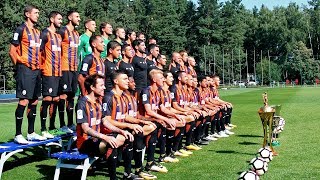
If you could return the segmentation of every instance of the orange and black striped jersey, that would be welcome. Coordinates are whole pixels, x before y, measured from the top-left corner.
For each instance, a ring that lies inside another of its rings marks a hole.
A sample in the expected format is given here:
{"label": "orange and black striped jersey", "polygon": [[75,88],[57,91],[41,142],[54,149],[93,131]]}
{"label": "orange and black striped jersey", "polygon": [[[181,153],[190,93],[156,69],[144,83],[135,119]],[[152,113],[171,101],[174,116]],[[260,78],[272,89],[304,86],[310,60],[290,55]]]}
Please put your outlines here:
{"label": "orange and black striped jersey", "polygon": [[81,74],[85,76],[90,75],[96,74],[97,73],[103,75],[104,75],[105,71],[105,67],[104,60],[101,58],[97,59],[93,54],[90,54],[86,56],[83,61],[81,67],[79,71],[79,74]]}
{"label": "orange and black striped jersey", "polygon": [[45,76],[54,76],[59,77],[57,76],[62,76],[61,65],[61,35],[50,31],[49,29],[44,29],[46,30],[43,30],[40,36],[42,40],[42,43],[40,48],[41,52],[41,63],[40,68],[41,66],[42,74]]}
{"label": "orange and black striped jersey", "polygon": [[123,93],[124,97],[124,98],[128,108],[127,107],[128,112],[127,112],[129,116],[136,118],[137,118],[138,106],[137,102],[137,98],[128,91],[127,91]]}
{"label": "orange and black striped jersey", "polygon": [[41,40],[40,35],[40,31],[34,27],[28,27],[26,23],[24,23],[18,27],[15,32],[12,39],[11,44],[15,46],[18,46],[20,51],[18,55],[17,63],[22,64],[32,69],[33,70],[39,69],[40,67],[40,55],[41,57],[40,50]]}
{"label": "orange and black striped jersey", "polygon": [[111,116],[111,120],[112,119],[116,121],[123,122],[125,121],[125,115],[126,117],[128,107],[127,107],[124,95],[118,95],[111,90],[111,91],[106,94],[103,99],[103,117],[107,116]]}
{"label": "orange and black striped jersey", "polygon": [[102,109],[101,104],[99,100],[95,101],[90,100],[87,96],[83,96],[81,97],[80,97],[76,106],[76,110],[77,132],[77,148],[80,148],[83,142],[88,139],[91,138],[95,139],[93,140],[98,140],[95,138],[90,136],[84,132],[81,126],[82,123],[88,123],[89,127],[98,132],[100,132],[100,128],[102,115]]}
{"label": "orange and black striped jersey", "polygon": [[198,89],[199,91],[199,98],[201,105],[205,104],[205,101],[208,100],[209,96],[209,94],[206,88],[199,87]]}
{"label": "orange and black striped jersey", "polygon": [[192,67],[191,69],[190,65],[188,68],[187,66],[187,70],[186,73],[192,75],[193,77],[197,77],[197,74],[194,68]]}
{"label": "orange and black striped jersey", "polygon": [[161,88],[159,90],[160,94],[161,104],[162,104],[167,108],[171,108],[172,103],[172,99],[174,95],[174,94],[169,91],[170,90],[165,90]]}
{"label": "orange and black striped jersey", "polygon": [[77,54],[79,42],[79,33],[75,30],[71,31],[65,26],[66,27],[62,27],[59,31],[60,36],[61,34],[62,40],[62,71],[77,71],[78,65],[78,58]]}
{"label": "orange and black striped jersey", "polygon": [[175,84],[170,87],[170,92],[174,94],[173,98],[174,97],[173,99],[172,97],[172,102],[177,102],[179,106],[184,107],[186,101],[185,92],[178,84]]}
{"label": "orange and black striped jersey", "polygon": [[139,108],[139,114],[143,116],[149,117],[146,113],[144,105],[149,104],[151,105],[151,109],[155,112],[156,112],[156,114],[159,109],[161,103],[160,98],[160,94],[158,89],[154,91],[153,92],[150,86],[149,86],[145,88],[141,91],[141,102],[142,106],[139,106],[142,108]]}

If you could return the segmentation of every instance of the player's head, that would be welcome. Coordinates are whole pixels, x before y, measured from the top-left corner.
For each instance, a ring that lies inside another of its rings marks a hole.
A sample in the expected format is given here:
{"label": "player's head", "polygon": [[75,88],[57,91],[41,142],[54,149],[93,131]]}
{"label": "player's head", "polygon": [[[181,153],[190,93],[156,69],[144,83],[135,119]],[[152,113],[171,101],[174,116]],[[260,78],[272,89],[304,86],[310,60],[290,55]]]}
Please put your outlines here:
{"label": "player's head", "polygon": [[181,63],[182,59],[181,55],[177,52],[173,52],[172,55],[172,61],[176,63]]}
{"label": "player's head", "polygon": [[84,84],[85,88],[88,93],[89,94],[93,92],[96,97],[104,96],[105,84],[104,76],[103,76],[99,74],[94,74],[86,77]]}
{"label": "player's head", "polygon": [[123,91],[128,89],[129,87],[129,79],[127,75],[124,71],[118,70],[114,71],[111,75],[111,80],[114,88],[118,88]]}
{"label": "player's head", "polygon": [[125,28],[119,27],[118,26],[115,30],[115,33],[116,37],[120,38],[121,40],[125,40],[126,33],[124,29]]}
{"label": "player's head", "polygon": [[135,52],[145,53],[146,46],[145,45],[144,41],[140,40],[141,39],[137,39],[132,43],[133,45],[133,49],[134,47]]}
{"label": "player's head", "polygon": [[67,18],[69,22],[70,23],[74,26],[79,26],[80,24],[80,16],[78,12],[74,10],[71,10],[67,12]]}
{"label": "player's head", "polygon": [[90,31],[90,32],[94,33],[96,29],[96,22],[92,19],[87,19],[84,23],[85,29]]}
{"label": "player's head", "polygon": [[190,56],[188,56],[188,64],[193,67],[196,65],[196,61],[195,61],[194,57]]}
{"label": "player's head", "polygon": [[24,10],[24,14],[25,20],[29,20],[33,23],[37,23],[39,16],[39,8],[35,7],[37,6],[32,5],[28,5],[26,6],[25,6]]}
{"label": "player's head", "polygon": [[159,54],[157,58],[156,59],[157,64],[159,64],[163,66],[167,65],[166,64],[166,56],[164,55]]}
{"label": "player's head", "polygon": [[107,22],[103,22],[101,23],[99,28],[100,32],[101,35],[105,34],[108,35],[112,35],[113,33],[112,34],[113,29],[111,24]]}
{"label": "player's head", "polygon": [[125,40],[128,40],[129,39],[132,43],[135,39],[136,41],[136,32],[131,29],[127,29],[126,32],[126,36]]}
{"label": "player's head", "polygon": [[141,32],[138,32],[137,35],[137,39],[142,40],[144,43],[146,39],[145,37],[145,34]]}
{"label": "player's head", "polygon": [[129,77],[129,84],[128,85],[130,90],[135,91],[136,87],[136,85],[133,77]]}
{"label": "player's head", "polygon": [[220,83],[220,79],[219,76],[215,75],[212,76],[213,85],[217,87],[219,87]]}
{"label": "player's head", "polygon": [[187,74],[185,71],[179,71],[177,72],[178,76],[178,82],[179,82],[183,85],[185,85],[186,84],[188,79]]}
{"label": "player's head", "polygon": [[196,88],[198,85],[198,80],[196,76],[193,76],[193,83],[192,87]]}
{"label": "player's head", "polygon": [[204,76],[200,75],[198,78],[198,82],[200,86],[200,87],[205,88],[207,87],[207,81],[206,76]]}
{"label": "player's head", "polygon": [[55,28],[60,28],[62,24],[62,17],[61,13],[60,13],[57,11],[51,11],[48,17],[49,19],[50,25],[51,23],[53,24]]}
{"label": "player's head", "polygon": [[168,85],[169,86],[171,86],[173,83],[174,79],[172,73],[169,71],[165,71],[163,74],[165,79],[164,83]]}
{"label": "player's head", "polygon": [[148,44],[150,45],[151,44],[157,44],[157,42],[155,38],[150,37],[148,40]]}
{"label": "player's head", "polygon": [[179,53],[181,56],[183,61],[186,62],[187,62],[188,56],[188,54],[186,50],[180,50]]}
{"label": "player's head", "polygon": [[150,44],[148,48],[149,52],[152,56],[154,58],[158,57],[159,53],[160,50],[158,45],[154,44]]}
{"label": "player's head", "polygon": [[164,78],[163,73],[162,71],[157,69],[154,69],[149,72],[150,82],[152,84],[154,83],[159,87],[163,86]]}
{"label": "player's head", "polygon": [[96,50],[101,53],[102,52],[104,51],[104,43],[103,38],[99,35],[92,35],[89,40],[90,48],[91,46],[92,50]]}
{"label": "player's head", "polygon": [[188,87],[192,87],[193,85],[193,79],[192,75],[188,74],[187,75],[187,83],[186,83]]}
{"label": "player's head", "polygon": [[112,58],[116,59],[117,57],[118,59],[121,53],[121,44],[116,41],[110,41],[107,45],[107,52],[108,56],[112,56]]}
{"label": "player's head", "polygon": [[128,44],[126,44],[122,46],[122,51],[121,49],[123,57],[125,57],[129,59],[131,59],[132,58],[134,53],[133,54],[132,49],[130,45]]}

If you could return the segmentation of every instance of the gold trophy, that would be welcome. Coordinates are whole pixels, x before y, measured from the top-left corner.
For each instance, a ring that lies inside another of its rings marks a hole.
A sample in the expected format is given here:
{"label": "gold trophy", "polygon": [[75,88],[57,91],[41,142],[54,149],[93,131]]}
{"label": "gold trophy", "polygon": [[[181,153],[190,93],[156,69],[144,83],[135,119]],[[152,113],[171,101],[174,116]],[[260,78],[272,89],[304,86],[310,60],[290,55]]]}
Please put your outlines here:
{"label": "gold trophy", "polygon": [[273,118],[275,113],[275,109],[268,105],[268,99],[266,91],[262,96],[263,96],[263,98],[264,106],[259,109],[258,111],[263,127],[264,134],[263,147],[265,147],[269,145],[271,150],[272,150],[274,156],[277,155],[272,145],[272,141],[273,125]]}

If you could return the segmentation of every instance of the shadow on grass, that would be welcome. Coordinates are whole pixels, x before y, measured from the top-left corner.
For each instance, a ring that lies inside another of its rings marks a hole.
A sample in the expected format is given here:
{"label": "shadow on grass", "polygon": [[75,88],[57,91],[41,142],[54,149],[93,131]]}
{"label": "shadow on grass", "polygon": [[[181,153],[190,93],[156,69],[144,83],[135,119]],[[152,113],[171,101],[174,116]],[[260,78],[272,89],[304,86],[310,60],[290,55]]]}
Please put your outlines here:
{"label": "shadow on grass", "polygon": [[[81,178],[82,170],[75,169],[71,169],[61,168],[60,171],[59,180],[82,179]],[[43,177],[39,179],[43,179],[42,180],[52,179],[53,176],[54,178],[55,170],[55,166],[45,165],[37,165],[38,170],[43,176]],[[87,173],[87,177],[93,177],[102,176],[109,177],[108,170],[107,168],[102,168],[101,167],[97,168],[89,169]],[[117,172],[117,177],[118,179],[122,179],[123,173],[121,172]]]}
{"label": "shadow on grass", "polygon": [[253,138],[264,137],[261,135],[254,135],[244,134],[242,135],[237,135],[235,136],[242,137],[246,137]]}
{"label": "shadow on grass", "polygon": [[250,155],[254,155],[254,153],[251,153],[239,152],[231,150],[222,150],[218,151],[212,150],[207,150],[209,151],[213,151],[217,153],[224,154],[239,154]]}
{"label": "shadow on grass", "polygon": [[237,144],[244,145],[256,145],[260,143],[251,142],[243,141],[245,142],[240,142]]}

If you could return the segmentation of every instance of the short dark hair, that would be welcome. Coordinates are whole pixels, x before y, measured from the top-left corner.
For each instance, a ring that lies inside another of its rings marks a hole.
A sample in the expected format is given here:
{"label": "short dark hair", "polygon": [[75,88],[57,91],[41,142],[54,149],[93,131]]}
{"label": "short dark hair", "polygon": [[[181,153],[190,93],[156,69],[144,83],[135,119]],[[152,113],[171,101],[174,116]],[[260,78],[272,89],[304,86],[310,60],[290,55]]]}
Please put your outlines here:
{"label": "short dark hair", "polygon": [[93,45],[93,41],[94,43],[96,41],[98,37],[102,37],[99,35],[92,35],[89,40],[89,44],[92,50],[94,49]]}
{"label": "short dark hair", "polygon": [[201,75],[197,77],[198,82],[200,83],[207,78],[206,77],[206,76]]}
{"label": "short dark hair", "polygon": [[132,45],[135,51],[137,51],[136,46],[138,46],[145,41],[138,39],[135,40],[134,41],[133,40]]}
{"label": "short dark hair", "polygon": [[51,11],[48,16],[49,20],[51,19],[49,18],[54,18],[58,15],[61,15],[61,13],[57,11]]}
{"label": "short dark hair", "polygon": [[84,26],[88,23],[95,20],[91,19],[88,19],[84,21]]}
{"label": "short dark hair", "polygon": [[159,45],[155,44],[150,44],[148,47],[149,52],[152,52],[150,51],[157,47],[159,47]]}
{"label": "short dark hair", "polygon": [[102,79],[106,78],[104,76],[97,73],[97,74],[90,75],[86,77],[84,84],[85,88],[88,93],[91,93],[92,92],[91,87],[92,86],[94,86],[95,87],[97,83],[97,79]]}
{"label": "short dark hair", "polygon": [[164,76],[166,79],[169,73],[172,74],[170,71],[164,71],[163,76],[164,74]]}
{"label": "short dark hair", "polygon": [[111,73],[111,81],[113,87],[115,85],[114,81],[118,76],[122,74],[127,74],[122,70],[117,70]]}
{"label": "short dark hair", "polygon": [[124,44],[121,49],[121,51],[126,51],[124,50],[128,47],[132,47],[128,44]]}
{"label": "short dark hair", "polygon": [[77,11],[73,10],[69,10],[66,15],[67,17],[67,18],[74,13],[79,13]]}
{"label": "short dark hair", "polygon": [[34,5],[26,5],[24,9],[24,16],[26,20],[27,18],[26,13],[29,12],[29,13],[34,9],[40,9],[36,6]]}
{"label": "short dark hair", "polygon": [[130,35],[135,32],[135,31],[131,29],[127,29],[126,32],[125,40],[128,40]]}
{"label": "short dark hair", "polygon": [[108,24],[111,25],[111,24],[107,22],[103,22],[100,24],[99,31],[100,29],[100,34],[104,33],[103,32],[103,30]]}
{"label": "short dark hair", "polygon": [[107,45],[107,54],[109,54],[109,50],[112,49],[114,49],[119,46],[121,47],[121,44],[119,42],[115,41],[110,41]]}

